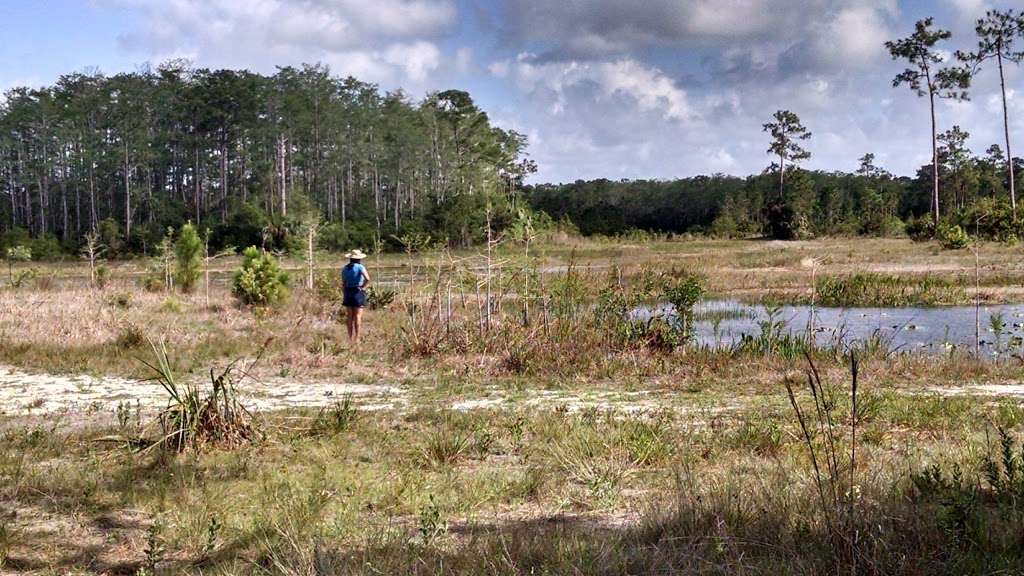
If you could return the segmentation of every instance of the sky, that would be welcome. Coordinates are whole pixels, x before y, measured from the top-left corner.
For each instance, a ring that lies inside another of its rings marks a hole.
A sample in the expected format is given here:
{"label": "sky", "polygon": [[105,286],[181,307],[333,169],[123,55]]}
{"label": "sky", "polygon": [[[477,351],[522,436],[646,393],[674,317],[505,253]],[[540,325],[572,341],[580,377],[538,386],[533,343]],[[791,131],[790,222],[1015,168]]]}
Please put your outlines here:
{"label": "sky", "polygon": [[[338,76],[352,75],[390,90],[401,88],[414,97],[449,88],[466,89],[497,125],[528,135],[530,156],[539,166],[533,182],[561,182],[597,178],[671,178],[717,173],[744,175],[761,172],[770,162],[762,126],[778,108],[795,111],[811,131],[809,168],[851,171],[865,152],[875,153],[877,164],[899,175],[911,175],[930,158],[928,103],[891,80],[903,67],[889,57],[883,41],[909,35],[916,20],[934,15],[937,26],[953,31],[953,38],[940,47],[949,53],[975,47],[974,21],[990,9],[1024,9],[1022,0],[139,0],[1,0],[0,89],[51,84],[63,73],[95,69],[110,74],[184,57],[198,66],[273,73],[276,66],[323,62]],[[997,72],[991,65],[977,75],[969,102],[941,101],[937,111],[940,131],[958,125],[972,135],[969,144],[979,154],[1003,137]],[[1007,74],[1012,136],[1024,138],[1024,74],[1011,64]]]}

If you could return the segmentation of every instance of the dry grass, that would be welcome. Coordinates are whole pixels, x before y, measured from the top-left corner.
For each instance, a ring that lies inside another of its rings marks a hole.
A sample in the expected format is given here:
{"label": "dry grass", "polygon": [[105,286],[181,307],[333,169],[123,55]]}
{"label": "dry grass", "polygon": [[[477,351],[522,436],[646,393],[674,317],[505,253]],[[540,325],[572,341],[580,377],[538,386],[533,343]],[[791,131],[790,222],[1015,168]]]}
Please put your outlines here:
{"label": "dry grass", "polygon": [[[441,309],[437,255],[385,258],[378,278],[413,278],[388,310],[368,312],[364,345],[356,352],[344,339],[335,304],[299,289],[284,306],[261,315],[235,305],[218,281],[207,308],[204,297],[147,293],[137,287],[137,265],[118,266],[111,286],[97,292],[81,285],[82,264],[55,266],[50,290],[0,290],[0,363],[38,370],[143,377],[136,331],[168,344],[183,385],[207,379],[210,368],[265,354],[253,376],[271,382],[383,382],[401,391],[400,400],[368,412],[360,399],[327,398],[325,409],[290,409],[261,414],[261,442],[212,442],[202,451],[140,451],[105,439],[137,430],[139,416],[111,404],[62,417],[0,415],[0,569],[32,573],[131,573],[153,567],[168,573],[257,574],[776,574],[834,573],[836,541],[814,480],[808,447],[821,450],[819,431],[804,435],[786,398],[784,379],[802,376],[807,363],[799,356],[685,347],[670,352],[645,345],[624,345],[582,320],[571,322],[534,302],[528,327],[519,322],[518,249],[504,247],[503,283],[493,285],[505,308],[482,333],[475,289],[454,298],[452,322],[428,320]],[[1019,361],[987,362],[962,354],[940,358],[880,351],[862,358],[859,384],[856,477],[830,500],[854,511],[842,534],[856,533],[858,574],[993,573],[1019,568],[1020,516],[1008,513],[977,462],[995,447],[995,425],[1020,433],[1024,409],[1014,398],[938,395],[932,387],[1017,382],[1024,374]],[[810,286],[803,258],[826,257],[825,274],[868,271],[905,276],[973,273],[973,257],[904,241],[856,239],[789,243],[696,241],[628,246],[575,241],[538,248],[536,294],[558,294],[570,260],[581,281],[580,310],[588,310],[618,264],[624,286],[637,286],[649,271],[697,270],[716,294],[756,298],[780,294],[799,299]],[[1023,274],[1016,248],[984,246],[983,281],[997,298],[1011,298]],[[824,383],[841,391],[849,376],[845,358],[833,350],[813,355]],[[947,478],[959,465],[965,484],[920,484],[920,477],[935,463]],[[846,431],[851,408],[846,396],[836,393],[828,412]],[[479,282],[478,258],[473,257],[460,272]],[[797,386],[798,406],[812,399]],[[851,439],[835,438],[844,451]]]}

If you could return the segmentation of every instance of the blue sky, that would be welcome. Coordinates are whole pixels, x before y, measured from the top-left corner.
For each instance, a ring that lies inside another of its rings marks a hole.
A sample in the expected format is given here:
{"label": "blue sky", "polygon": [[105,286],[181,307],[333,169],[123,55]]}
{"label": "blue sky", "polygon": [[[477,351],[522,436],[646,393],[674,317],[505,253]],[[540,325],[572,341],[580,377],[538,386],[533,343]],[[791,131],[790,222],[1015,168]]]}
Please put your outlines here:
{"label": "blue sky", "polygon": [[[271,73],[275,66],[324,61],[338,76],[351,74],[390,89],[401,87],[417,98],[432,90],[454,87],[467,89],[498,124],[528,134],[531,154],[541,167],[535,181],[569,181],[579,178],[667,178],[718,172],[746,174],[760,171],[769,161],[761,126],[779,107],[796,111],[812,131],[810,168],[851,170],[864,152],[874,152],[883,166],[898,174],[910,174],[929,157],[928,110],[909,90],[891,88],[891,79],[901,68],[887,56],[881,42],[910,33],[915,20],[930,15],[955,34],[948,51],[973,47],[973,21],[990,8],[1024,8],[1024,0],[339,0],[5,0],[0,7],[5,38],[0,47],[0,88],[52,83],[60,74],[94,67],[110,74],[175,57],[187,57],[200,66],[245,68]],[[1002,138],[995,72],[987,69],[977,79],[970,103],[943,102],[939,107],[940,130],[956,124],[972,134],[971,144],[979,153]],[[1009,74],[1013,134],[1024,137],[1024,76],[1014,67]]]}

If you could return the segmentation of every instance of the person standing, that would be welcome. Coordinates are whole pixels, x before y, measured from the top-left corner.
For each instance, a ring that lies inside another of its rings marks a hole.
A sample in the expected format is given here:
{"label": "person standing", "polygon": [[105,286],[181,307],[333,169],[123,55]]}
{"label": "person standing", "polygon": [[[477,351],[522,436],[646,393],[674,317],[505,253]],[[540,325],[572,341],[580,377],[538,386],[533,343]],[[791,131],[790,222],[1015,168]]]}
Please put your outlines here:
{"label": "person standing", "polygon": [[357,248],[344,255],[349,259],[349,263],[342,268],[341,273],[343,285],[343,302],[347,315],[346,320],[349,339],[358,344],[360,336],[363,309],[366,305],[366,289],[370,283],[370,278],[365,268],[361,262],[367,255]]}

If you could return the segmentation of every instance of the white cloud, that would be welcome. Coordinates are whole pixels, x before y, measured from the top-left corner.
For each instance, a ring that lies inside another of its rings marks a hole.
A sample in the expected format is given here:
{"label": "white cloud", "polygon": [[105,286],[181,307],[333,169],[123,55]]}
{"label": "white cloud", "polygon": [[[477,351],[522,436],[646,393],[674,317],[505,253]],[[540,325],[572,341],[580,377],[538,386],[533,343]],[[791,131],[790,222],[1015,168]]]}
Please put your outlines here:
{"label": "white cloud", "polygon": [[971,18],[978,18],[983,16],[986,11],[990,8],[989,3],[985,0],[945,0],[945,2],[954,8],[962,17]]}
{"label": "white cloud", "polygon": [[696,118],[685,91],[678,87],[673,80],[656,68],[647,66],[633,59],[623,59],[607,62],[558,62],[536,63],[531,54],[523,53],[514,62],[504,61],[493,63],[489,69],[495,76],[512,78],[520,88],[533,93],[546,92],[553,98],[550,110],[556,114],[564,112],[567,91],[585,84],[592,84],[598,89],[596,95],[603,97],[625,96],[632,100],[640,112],[655,112],[669,120],[688,120]]}
{"label": "white cloud", "polygon": [[842,61],[859,66],[868,65],[884,54],[884,42],[892,36],[891,31],[886,27],[878,10],[865,6],[846,8],[839,11],[827,27],[828,33],[825,38],[831,38],[837,51],[842,55]]}
{"label": "white cloud", "polygon": [[441,55],[440,51],[434,44],[422,41],[409,44],[396,44],[389,47],[384,53],[384,61],[401,68],[405,71],[406,76],[415,82],[422,82],[426,80],[428,75],[436,71],[440,65]]}
{"label": "white cloud", "polygon": [[443,58],[434,38],[446,33],[456,22],[457,14],[454,0],[102,0],[139,11],[145,26],[140,30],[123,34],[119,40],[123,48],[144,53],[156,62],[169,55],[186,54],[200,65],[246,68],[271,72],[276,65],[323,61],[333,65],[339,73],[357,75],[369,80],[417,85],[427,82],[441,66]]}

